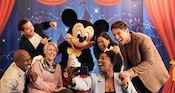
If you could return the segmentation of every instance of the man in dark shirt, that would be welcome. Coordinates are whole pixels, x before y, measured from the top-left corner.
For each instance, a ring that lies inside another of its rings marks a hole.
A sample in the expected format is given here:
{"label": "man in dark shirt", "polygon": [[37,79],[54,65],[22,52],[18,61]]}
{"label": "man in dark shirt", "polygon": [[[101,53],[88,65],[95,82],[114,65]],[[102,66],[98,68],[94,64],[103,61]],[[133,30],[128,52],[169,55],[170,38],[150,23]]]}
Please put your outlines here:
{"label": "man in dark shirt", "polygon": [[32,24],[29,19],[25,18],[21,18],[23,19],[19,20],[18,25],[18,29],[22,35],[22,36],[19,42],[19,48],[28,51],[28,52],[32,58],[37,55],[43,55],[43,49],[44,45],[50,41],[52,39],[50,38],[43,33],[43,31],[49,28],[49,27],[53,27],[51,28],[56,29],[56,27],[57,23],[52,21],[48,22],[44,22],[40,24],[38,24],[32,25]]}

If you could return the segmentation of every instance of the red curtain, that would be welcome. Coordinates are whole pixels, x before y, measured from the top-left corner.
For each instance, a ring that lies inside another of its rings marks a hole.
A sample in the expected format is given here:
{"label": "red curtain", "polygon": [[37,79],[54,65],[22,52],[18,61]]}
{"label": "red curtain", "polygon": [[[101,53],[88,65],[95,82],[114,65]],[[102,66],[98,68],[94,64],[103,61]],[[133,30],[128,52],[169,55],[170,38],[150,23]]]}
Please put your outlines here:
{"label": "red curtain", "polygon": [[8,20],[10,15],[15,3],[15,0],[0,0],[0,19],[1,17],[0,22],[0,35],[1,35],[6,24]]}
{"label": "red curtain", "polygon": [[174,93],[175,91],[175,0],[145,0],[146,6],[153,23],[161,39],[165,47],[170,59],[170,67],[169,71],[170,75],[170,79],[168,80],[163,88],[162,93]]}

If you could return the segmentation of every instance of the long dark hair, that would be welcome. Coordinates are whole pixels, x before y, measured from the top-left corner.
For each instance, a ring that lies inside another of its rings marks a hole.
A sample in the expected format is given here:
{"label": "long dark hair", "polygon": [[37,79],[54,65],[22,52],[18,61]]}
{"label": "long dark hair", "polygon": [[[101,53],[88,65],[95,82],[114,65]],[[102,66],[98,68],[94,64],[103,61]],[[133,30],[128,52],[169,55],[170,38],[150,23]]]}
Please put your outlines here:
{"label": "long dark hair", "polygon": [[93,48],[96,59],[97,58],[99,54],[103,52],[103,50],[102,52],[98,46],[97,39],[97,38],[101,36],[102,37],[106,39],[106,40],[110,40],[110,42],[108,46],[108,48],[111,46],[117,45],[110,37],[108,33],[104,31],[102,32],[98,35],[96,37],[95,44]]}

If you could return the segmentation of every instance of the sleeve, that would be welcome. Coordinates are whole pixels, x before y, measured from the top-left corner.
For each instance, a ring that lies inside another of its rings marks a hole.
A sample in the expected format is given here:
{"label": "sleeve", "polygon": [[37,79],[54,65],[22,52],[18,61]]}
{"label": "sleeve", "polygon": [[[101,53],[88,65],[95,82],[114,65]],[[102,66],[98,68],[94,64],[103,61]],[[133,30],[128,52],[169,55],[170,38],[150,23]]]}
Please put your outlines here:
{"label": "sleeve", "polygon": [[39,44],[35,51],[35,55],[34,56],[40,55],[44,55],[43,49],[44,45],[45,44],[40,43]]}
{"label": "sleeve", "polygon": [[94,54],[96,58],[97,60],[100,53],[101,53],[100,49],[99,49],[97,44],[96,43],[93,47]]}
{"label": "sleeve", "polygon": [[[47,37],[48,38],[49,38],[43,31],[47,30],[50,26],[49,23],[51,22],[44,22],[40,24],[35,24],[34,26],[36,34],[37,33],[43,38]],[[38,54],[44,55],[43,53],[43,49],[44,45],[41,43],[39,43],[39,44],[35,51],[35,55],[34,56],[40,55]],[[50,41],[49,40],[49,42],[50,42]]]}
{"label": "sleeve", "polygon": [[50,27],[49,23],[51,22],[49,21],[47,22],[43,22],[39,24],[36,24],[34,25],[35,29],[39,29],[44,30],[48,29]]}
{"label": "sleeve", "polygon": [[83,53],[83,60],[80,61],[82,66],[88,66],[88,70],[91,71],[92,71],[94,67],[94,63],[91,53],[90,49],[85,49],[87,50],[83,51],[84,55]]}
{"label": "sleeve", "polygon": [[82,91],[86,91],[90,89],[92,84],[92,78],[93,77],[89,76],[86,78],[82,78],[78,76],[74,78],[76,83],[77,84],[73,87],[70,87],[76,90]]}
{"label": "sleeve", "polygon": [[[128,79],[128,88],[126,89],[127,93],[137,93],[137,92],[133,84],[129,78]],[[124,88],[124,90],[125,90],[125,89]]]}
{"label": "sleeve", "polygon": [[50,27],[49,23],[51,22],[44,22],[40,24],[35,24],[34,27],[36,33],[37,33],[43,38],[47,37],[48,38],[48,36],[46,35],[47,34],[43,32],[48,29]]}
{"label": "sleeve", "polygon": [[12,90],[17,86],[17,82],[15,80],[11,80],[3,79],[4,80],[0,80],[0,93],[12,93]]}
{"label": "sleeve", "polygon": [[32,82],[33,86],[35,86],[37,89],[49,92],[52,92],[53,89],[52,88],[48,83],[43,80],[43,75],[44,77],[43,70],[44,70],[41,63],[39,62],[41,61],[37,61],[33,64],[32,69],[32,71],[36,72],[38,76],[36,80]]}
{"label": "sleeve", "polygon": [[155,48],[153,43],[151,39],[150,38],[146,36],[147,37],[144,37],[142,41],[138,42],[141,44],[139,44],[139,48],[137,52],[141,53],[140,54],[140,58],[141,62],[140,61],[138,65],[131,68],[127,70],[130,74],[131,78],[138,76],[140,74],[142,74],[146,71],[153,67],[154,63],[154,51],[155,53],[154,48]]}
{"label": "sleeve", "polygon": [[63,86],[62,74],[61,69],[61,67],[58,63],[57,66],[57,70],[59,81],[58,80],[58,85],[56,86],[61,87]]}

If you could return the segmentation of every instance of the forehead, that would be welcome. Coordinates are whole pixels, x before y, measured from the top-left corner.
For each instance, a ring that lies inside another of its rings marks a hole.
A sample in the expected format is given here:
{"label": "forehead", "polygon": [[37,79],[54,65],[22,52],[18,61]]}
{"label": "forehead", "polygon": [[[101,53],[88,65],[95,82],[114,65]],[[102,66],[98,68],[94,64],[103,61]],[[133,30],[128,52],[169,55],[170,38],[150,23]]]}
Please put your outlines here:
{"label": "forehead", "polygon": [[100,56],[100,57],[107,58],[107,57],[110,58],[104,53],[103,52]]}
{"label": "forehead", "polygon": [[77,31],[80,29],[84,29],[86,30],[81,32],[83,33],[84,31],[84,33],[88,32],[90,34],[94,34],[94,30],[92,26],[83,27],[85,26],[81,23],[76,23],[73,28],[74,29],[79,29]]}
{"label": "forehead", "polygon": [[121,31],[121,29],[119,28],[115,28],[111,30],[113,31],[111,32],[116,33]]}
{"label": "forehead", "polygon": [[31,26],[33,24],[29,21],[23,25],[24,28],[27,27]]}
{"label": "forehead", "polygon": [[46,50],[49,49],[55,49],[57,48],[53,45],[51,44],[47,46],[46,49]]}
{"label": "forehead", "polygon": [[23,61],[30,58],[32,57],[27,53],[24,53],[21,57],[21,58]]}
{"label": "forehead", "polygon": [[107,39],[101,36],[100,35],[97,39],[97,41],[102,41],[107,40]]}

